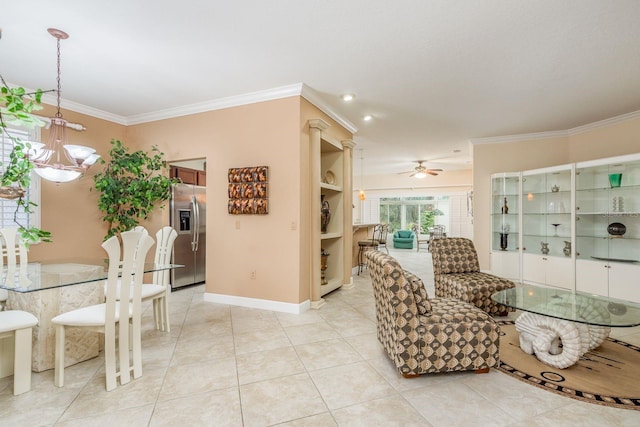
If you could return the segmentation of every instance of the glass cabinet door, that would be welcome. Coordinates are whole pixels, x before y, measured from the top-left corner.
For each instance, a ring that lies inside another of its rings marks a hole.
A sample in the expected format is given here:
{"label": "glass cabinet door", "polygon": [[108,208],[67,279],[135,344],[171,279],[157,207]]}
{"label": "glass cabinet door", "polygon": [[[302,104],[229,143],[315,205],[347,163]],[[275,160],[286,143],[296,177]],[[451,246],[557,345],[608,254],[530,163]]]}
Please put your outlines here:
{"label": "glass cabinet door", "polygon": [[571,166],[560,169],[549,169],[548,171],[523,175],[522,192],[522,218],[523,252],[556,257],[571,257],[572,253],[572,180],[573,172]]}
{"label": "glass cabinet door", "polygon": [[577,165],[576,176],[576,259],[622,262],[633,262],[640,261],[640,160],[583,167]]}
{"label": "glass cabinet door", "polygon": [[491,210],[492,224],[492,251],[519,252],[519,223],[518,219],[520,199],[520,178],[519,174],[506,174],[497,174],[492,176],[492,206]]}

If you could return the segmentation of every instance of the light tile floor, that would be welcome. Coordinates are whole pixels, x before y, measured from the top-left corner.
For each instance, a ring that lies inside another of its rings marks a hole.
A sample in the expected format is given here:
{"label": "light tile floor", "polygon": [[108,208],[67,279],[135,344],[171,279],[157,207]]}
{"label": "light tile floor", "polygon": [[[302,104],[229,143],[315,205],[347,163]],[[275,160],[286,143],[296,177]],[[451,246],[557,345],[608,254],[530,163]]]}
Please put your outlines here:
{"label": "light tile floor", "polygon": [[[511,378],[495,370],[481,376],[470,372],[421,376],[414,379],[404,379],[396,372],[377,341],[375,329],[375,312],[370,280],[366,272],[354,278],[354,288],[338,290],[326,296],[327,303],[323,308],[296,315],[203,302],[204,285],[175,291],[171,297],[171,334],[153,331],[151,312],[147,307],[144,321],[143,356],[143,377],[111,392],[105,392],[102,356],[66,369],[64,388],[53,386],[53,371],[33,374],[32,392],[12,397],[12,377],[0,380],[0,426],[104,426],[108,427],[133,426],[430,426],[640,426],[640,411],[616,409],[580,402],[544,391]],[[433,280],[430,253],[423,251],[390,249],[404,267],[423,278],[433,296]],[[613,336],[640,345],[640,329],[615,330]]]}

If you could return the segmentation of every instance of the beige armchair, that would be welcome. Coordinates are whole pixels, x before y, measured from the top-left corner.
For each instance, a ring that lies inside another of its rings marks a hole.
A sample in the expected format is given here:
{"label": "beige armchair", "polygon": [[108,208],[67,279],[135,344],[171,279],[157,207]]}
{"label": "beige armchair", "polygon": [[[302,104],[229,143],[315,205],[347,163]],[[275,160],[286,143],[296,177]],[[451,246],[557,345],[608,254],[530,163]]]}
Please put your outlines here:
{"label": "beige armchair", "polygon": [[474,370],[479,373],[487,372],[499,363],[499,345],[500,329],[496,322],[487,314],[473,305],[451,298],[429,298],[422,281],[416,276],[404,270],[394,258],[379,251],[371,251],[366,253],[367,262],[373,286],[376,306],[377,332],[378,339],[399,372],[405,377],[413,377],[421,374],[467,370]]}
{"label": "beige armchair", "polygon": [[465,238],[441,238],[430,241],[434,274],[436,296],[441,297],[455,298],[473,304],[491,315],[506,315],[508,311],[515,311],[490,299],[492,294],[501,290],[516,287],[512,281],[491,274],[480,272],[478,257],[472,241]]}

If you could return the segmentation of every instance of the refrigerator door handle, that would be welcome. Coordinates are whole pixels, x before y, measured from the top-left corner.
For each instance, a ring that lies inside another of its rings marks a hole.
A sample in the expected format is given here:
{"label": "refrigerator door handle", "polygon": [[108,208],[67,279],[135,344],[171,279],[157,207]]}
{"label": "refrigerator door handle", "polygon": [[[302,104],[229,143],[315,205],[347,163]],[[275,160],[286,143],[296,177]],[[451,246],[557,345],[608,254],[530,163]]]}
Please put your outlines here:
{"label": "refrigerator door handle", "polygon": [[194,215],[194,221],[195,223],[193,228],[194,234],[192,238],[192,249],[194,252],[198,250],[199,242],[200,214],[198,202],[196,197],[192,195],[192,200]]}

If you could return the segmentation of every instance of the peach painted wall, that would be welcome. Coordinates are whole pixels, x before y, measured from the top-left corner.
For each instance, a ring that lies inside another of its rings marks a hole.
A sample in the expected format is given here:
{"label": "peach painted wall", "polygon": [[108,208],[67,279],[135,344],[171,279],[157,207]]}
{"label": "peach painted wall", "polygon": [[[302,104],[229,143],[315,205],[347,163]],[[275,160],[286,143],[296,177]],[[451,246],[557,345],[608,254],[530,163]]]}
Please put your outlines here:
{"label": "peach painted wall", "polygon": [[474,220],[474,240],[482,269],[490,269],[490,206],[491,200],[490,175],[499,172],[515,172],[546,167],[640,152],[640,117],[606,126],[602,126],[585,132],[573,133],[569,136],[533,140],[487,144],[477,144],[473,146]]}
{"label": "peach painted wall", "polygon": [[[155,144],[165,153],[168,161],[207,157],[207,214],[206,292],[211,293],[295,303],[299,303],[299,240],[297,232],[291,230],[291,221],[299,221],[300,152],[298,123],[299,103],[297,96],[283,99],[213,111],[131,126],[127,130],[127,138],[137,147],[147,147]],[[269,166],[269,215],[230,215],[227,211],[228,168],[263,165]],[[256,271],[256,279],[250,279],[251,271]],[[168,222],[168,212],[160,220]]]}
{"label": "peach painted wall", "polygon": [[[100,259],[105,258],[105,251],[100,247],[107,229],[101,219],[101,215],[97,207],[97,193],[89,190],[93,184],[92,175],[103,168],[100,164],[95,164],[84,177],[79,180],[58,185],[41,179],[41,228],[52,232],[53,243],[42,243],[31,246],[29,256],[30,260],[45,260],[74,257]],[[70,122],[83,124],[87,130],[82,132],[67,130],[68,142],[94,147],[102,157],[107,157],[111,138],[124,139],[125,126],[71,111],[62,110],[63,117]],[[51,116],[55,114],[55,107],[45,106],[44,110],[37,112],[42,116]],[[42,128],[42,140],[46,141],[49,131]]]}
{"label": "peach painted wall", "polygon": [[[352,135],[303,98],[292,97],[131,126],[126,126],[63,109],[63,115],[68,121],[81,123],[88,129],[81,133],[70,130],[68,137],[70,142],[92,146],[106,159],[112,138],[123,140],[132,150],[157,145],[169,162],[205,157],[207,161],[207,292],[299,304],[309,298],[310,259],[309,252],[309,178],[308,174],[309,148],[308,119],[321,118],[332,125],[329,133],[339,139],[351,139]],[[64,184],[42,181],[42,228],[53,232],[54,243],[33,245],[29,254],[32,260],[75,257],[90,258],[104,258],[104,252],[100,246],[106,230],[97,207],[97,193],[89,191],[93,183],[91,176],[103,167],[96,164],[82,180]],[[269,215],[228,215],[227,210],[227,171],[230,167],[269,165]],[[152,231],[170,222],[168,205],[143,224]],[[55,114],[51,106],[46,106],[41,115]],[[249,278],[254,269],[257,275],[255,281]],[[46,139],[48,131],[42,130],[42,138]]]}

